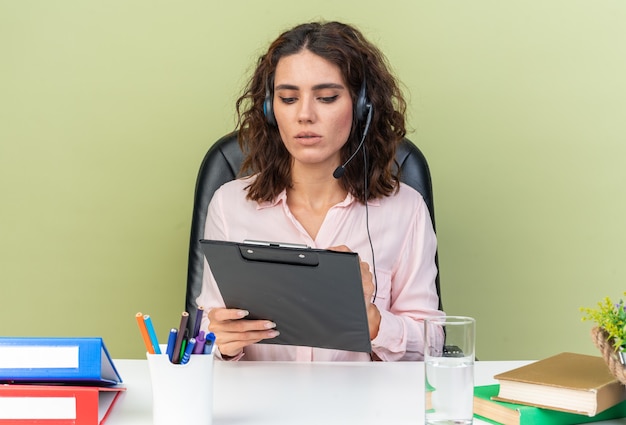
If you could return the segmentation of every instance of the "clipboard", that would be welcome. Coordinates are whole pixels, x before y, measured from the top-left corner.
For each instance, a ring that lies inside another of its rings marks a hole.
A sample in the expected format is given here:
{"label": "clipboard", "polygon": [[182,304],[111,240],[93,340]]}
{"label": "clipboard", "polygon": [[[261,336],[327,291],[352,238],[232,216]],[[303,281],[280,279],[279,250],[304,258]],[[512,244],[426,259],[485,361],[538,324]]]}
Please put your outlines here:
{"label": "clipboard", "polygon": [[367,317],[361,279],[359,259],[356,253],[324,250],[267,242],[235,242],[208,240],[199,241],[227,308],[242,308],[250,312],[246,319],[263,319],[273,321],[280,335],[275,338],[264,340],[259,343],[316,347],[370,353],[371,347]]}

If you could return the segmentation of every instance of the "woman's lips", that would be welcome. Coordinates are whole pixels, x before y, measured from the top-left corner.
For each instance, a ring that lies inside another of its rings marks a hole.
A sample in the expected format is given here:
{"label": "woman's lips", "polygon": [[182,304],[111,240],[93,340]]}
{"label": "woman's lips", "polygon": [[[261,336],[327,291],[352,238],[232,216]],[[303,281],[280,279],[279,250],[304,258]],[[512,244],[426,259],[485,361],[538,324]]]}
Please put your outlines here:
{"label": "woman's lips", "polygon": [[322,136],[318,134],[310,132],[301,132],[303,133],[298,133],[295,138],[301,143],[310,144],[316,143],[320,140]]}

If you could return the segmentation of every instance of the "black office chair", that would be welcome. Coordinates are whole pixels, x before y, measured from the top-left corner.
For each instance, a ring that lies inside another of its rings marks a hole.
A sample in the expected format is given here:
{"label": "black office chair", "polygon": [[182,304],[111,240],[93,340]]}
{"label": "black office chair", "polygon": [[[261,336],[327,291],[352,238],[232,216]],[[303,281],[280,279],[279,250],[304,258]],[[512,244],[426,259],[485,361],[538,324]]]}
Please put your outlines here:
{"label": "black office chair", "polygon": [[[201,164],[197,179],[194,199],[189,252],[188,273],[186,293],[186,304],[185,308],[191,318],[195,318],[197,310],[196,299],[201,291],[204,266],[204,255],[198,240],[203,239],[208,206],[215,190],[225,183],[237,178],[243,158],[243,154],[238,144],[237,133],[233,132],[224,136],[212,145],[206,154]],[[434,209],[431,176],[427,162],[421,151],[409,139],[403,139],[397,150],[396,159],[401,169],[401,181],[414,188],[421,193],[428,207],[434,227]],[[436,278],[436,289],[439,296],[439,310],[443,309],[440,293],[439,272]],[[434,259],[438,265],[438,256]]]}

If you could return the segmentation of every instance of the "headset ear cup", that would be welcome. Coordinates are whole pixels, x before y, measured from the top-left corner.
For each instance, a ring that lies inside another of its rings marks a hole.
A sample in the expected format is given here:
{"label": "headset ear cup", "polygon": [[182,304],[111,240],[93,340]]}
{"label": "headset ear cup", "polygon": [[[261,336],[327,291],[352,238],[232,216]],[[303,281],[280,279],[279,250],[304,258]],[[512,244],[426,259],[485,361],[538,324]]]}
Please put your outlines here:
{"label": "headset ear cup", "polygon": [[356,120],[360,123],[364,121],[367,116],[369,109],[371,106],[367,97],[366,90],[366,81],[364,80],[362,84],[356,101],[355,108],[355,112]]}
{"label": "headset ear cup", "polygon": [[272,94],[268,86],[266,89],[266,94],[263,105],[263,112],[265,116],[268,123],[273,126],[277,125],[274,114],[273,109],[273,103]]}
{"label": "headset ear cup", "polygon": [[263,107],[263,111],[267,121],[270,125],[275,126],[277,125],[273,111],[272,100],[271,96],[267,96],[264,101]]}

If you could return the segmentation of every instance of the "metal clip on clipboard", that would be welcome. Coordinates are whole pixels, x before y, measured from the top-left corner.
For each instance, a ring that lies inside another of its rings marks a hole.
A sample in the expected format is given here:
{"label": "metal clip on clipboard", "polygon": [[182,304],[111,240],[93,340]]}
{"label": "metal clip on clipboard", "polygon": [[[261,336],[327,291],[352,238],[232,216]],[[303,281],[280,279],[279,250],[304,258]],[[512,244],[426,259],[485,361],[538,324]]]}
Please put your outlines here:
{"label": "metal clip on clipboard", "polygon": [[[308,266],[319,266],[319,260],[318,255],[314,252],[306,250],[310,247],[302,244],[284,243],[279,243],[251,240],[245,240],[244,244],[255,246],[248,246],[240,245],[239,248],[242,257],[250,261],[258,261],[285,264]],[[297,252],[298,249],[302,249],[304,252]],[[276,248],[287,248],[283,250]]]}

